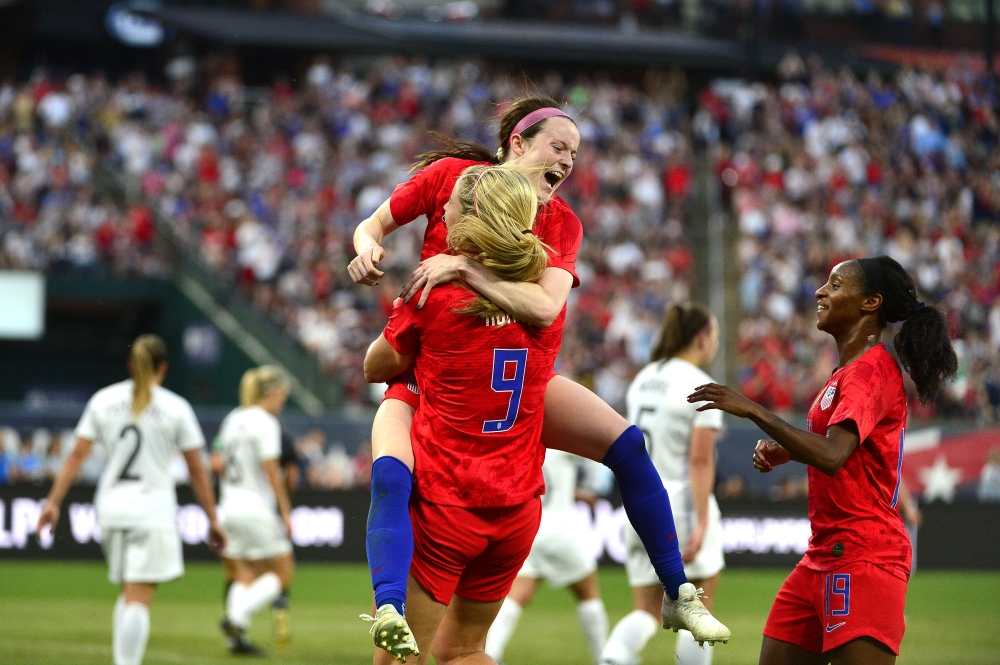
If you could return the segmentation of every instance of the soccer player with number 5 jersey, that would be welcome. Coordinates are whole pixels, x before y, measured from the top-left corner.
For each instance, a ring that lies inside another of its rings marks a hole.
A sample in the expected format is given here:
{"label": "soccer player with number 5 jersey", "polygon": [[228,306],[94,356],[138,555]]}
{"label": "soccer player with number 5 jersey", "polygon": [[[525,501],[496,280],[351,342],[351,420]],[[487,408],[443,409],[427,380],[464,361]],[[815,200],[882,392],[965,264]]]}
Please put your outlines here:
{"label": "soccer player with number 5 jersey", "polygon": [[897,356],[914,381],[920,401],[933,400],[943,383],[956,373],[957,361],[942,312],[918,301],[913,280],[895,260],[883,256],[847,261],[834,267],[826,284],[816,291],[818,328],[834,337],[841,361],[809,410],[806,430],[794,428],[764,408],[724,386],[709,384],[697,388],[688,398],[690,402],[708,402],[698,410],[717,409],[751,420],[774,439],[758,442],[752,464],[763,473],[792,460],[809,465],[809,512],[812,534],[806,554],[779,591],[765,625],[760,665],[887,665],[894,664],[905,629],[903,613],[912,552],[905,527],[897,510],[907,410],[902,373],[880,340],[887,323],[904,322],[893,340]]}

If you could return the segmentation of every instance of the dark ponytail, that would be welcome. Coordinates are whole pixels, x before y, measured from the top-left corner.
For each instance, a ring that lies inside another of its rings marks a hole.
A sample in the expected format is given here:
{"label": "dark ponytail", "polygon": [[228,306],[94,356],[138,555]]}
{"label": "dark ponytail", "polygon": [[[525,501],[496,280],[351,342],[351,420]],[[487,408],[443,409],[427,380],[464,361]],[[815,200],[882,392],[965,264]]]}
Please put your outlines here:
{"label": "dark ponytail", "polygon": [[875,258],[859,260],[865,280],[865,295],[882,294],[883,302],[878,311],[880,329],[888,323],[904,322],[894,339],[894,347],[902,365],[914,381],[920,401],[925,404],[934,400],[944,383],[956,375],[958,362],[956,354],[952,346],[944,314],[937,308],[918,301],[914,282],[900,264],[890,257],[883,255]]}
{"label": "dark ponytail", "polygon": [[689,345],[694,339],[706,326],[712,317],[708,309],[700,305],[691,303],[671,305],[665,313],[659,342],[653,352],[650,362],[656,362],[672,358]]}
{"label": "dark ponytail", "polygon": [[[511,134],[518,122],[530,113],[543,108],[559,108],[558,102],[550,97],[524,97],[513,101],[505,113],[500,117],[498,135],[498,148],[494,153],[481,144],[449,138],[432,131],[431,136],[445,144],[442,149],[429,151],[418,155],[417,160],[411,168],[411,172],[425,167],[443,158],[450,157],[494,164],[502,163],[508,154]],[[525,139],[530,139],[539,133],[545,124],[544,120],[525,129],[519,134]]]}

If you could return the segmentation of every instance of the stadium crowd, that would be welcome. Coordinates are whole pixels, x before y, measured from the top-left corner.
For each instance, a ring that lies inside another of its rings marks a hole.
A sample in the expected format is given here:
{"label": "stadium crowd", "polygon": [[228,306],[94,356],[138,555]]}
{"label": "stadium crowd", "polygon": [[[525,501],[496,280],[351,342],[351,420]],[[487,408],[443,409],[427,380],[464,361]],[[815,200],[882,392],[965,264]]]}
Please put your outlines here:
{"label": "stadium crowd", "polygon": [[847,68],[833,73],[814,60],[807,64],[790,53],[779,69],[783,79],[777,84],[717,84],[700,98],[701,109],[717,123],[727,147],[720,154],[718,171],[726,199],[739,228],[738,255],[742,274],[738,292],[743,315],[738,343],[741,389],[752,398],[776,409],[804,411],[836,365],[836,354],[814,327],[814,290],[823,284],[831,267],[848,257],[886,253],[916,276],[923,299],[945,306],[960,361],[959,375],[936,406],[925,408],[911,401],[918,415],[993,417],[1000,402],[1000,175],[1000,130],[995,91],[961,64],[942,75],[905,69],[890,83],[873,73],[862,79]]}
{"label": "stadium crowd", "polygon": [[[992,92],[960,67],[945,76],[905,70],[893,81],[833,72],[791,56],[781,64],[779,84],[716,82],[693,103],[683,72],[651,70],[634,82],[619,82],[599,74],[566,80],[554,73],[536,81],[537,90],[563,99],[582,130],[581,152],[573,174],[560,190],[585,226],[578,267],[583,286],[574,290],[559,369],[621,409],[626,386],[648,357],[664,306],[690,296],[694,255],[689,242],[696,144],[716,156],[723,196],[739,226],[738,252],[741,268],[740,388],[778,410],[803,410],[836,362],[833,348],[821,341],[811,322],[812,292],[838,257],[887,252],[917,274],[926,297],[947,307],[962,359],[961,375],[936,413],[993,417],[1000,399],[1000,306],[997,293],[1000,240],[1000,186],[996,180],[998,123]],[[385,58],[365,63],[335,63],[319,56],[297,85],[281,77],[264,89],[245,85],[236,58],[212,56],[199,61],[178,57],[167,66],[167,85],[154,87],[139,73],[112,84],[99,74],[59,78],[38,70],[27,83],[0,85],[0,266],[58,269],[65,266],[147,275],[164,275],[169,267],[154,241],[154,214],[175,230],[190,252],[259,307],[341,378],[351,401],[372,401],[360,369],[364,349],[383,327],[392,301],[419,255],[422,227],[416,222],[389,236],[384,283],[376,289],[354,287],[346,273],[353,228],[390,194],[419,153],[435,145],[428,131],[493,143],[494,119],[506,100],[526,91],[521,79],[471,61],[429,64],[417,59]],[[115,198],[108,174],[123,175],[131,196]]]}

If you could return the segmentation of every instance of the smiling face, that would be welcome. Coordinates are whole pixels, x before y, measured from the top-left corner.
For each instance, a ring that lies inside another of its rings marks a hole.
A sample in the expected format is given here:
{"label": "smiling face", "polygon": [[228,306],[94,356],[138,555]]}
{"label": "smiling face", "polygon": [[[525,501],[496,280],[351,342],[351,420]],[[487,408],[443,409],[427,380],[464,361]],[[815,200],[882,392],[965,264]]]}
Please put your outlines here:
{"label": "smiling face", "polygon": [[817,303],[817,328],[836,337],[840,333],[857,324],[863,314],[876,311],[881,303],[881,296],[877,294],[869,296],[864,295],[864,276],[859,264],[854,260],[842,262],[833,268],[826,283],[815,292]]}
{"label": "smiling face", "polygon": [[535,186],[539,196],[539,203],[547,203],[558,188],[570,174],[573,168],[580,142],[580,134],[575,124],[570,119],[563,117],[553,117],[543,121],[539,132],[533,138],[526,140],[519,135],[512,136],[507,159],[527,177]]}

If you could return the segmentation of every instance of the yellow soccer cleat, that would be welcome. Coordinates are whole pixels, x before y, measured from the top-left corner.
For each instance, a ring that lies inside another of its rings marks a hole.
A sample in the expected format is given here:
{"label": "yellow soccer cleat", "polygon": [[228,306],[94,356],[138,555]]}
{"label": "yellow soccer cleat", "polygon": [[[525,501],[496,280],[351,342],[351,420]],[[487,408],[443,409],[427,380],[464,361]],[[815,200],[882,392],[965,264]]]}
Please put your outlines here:
{"label": "yellow soccer cleat", "polygon": [[361,619],[371,622],[370,634],[376,646],[386,651],[401,663],[405,663],[407,656],[420,654],[419,649],[404,617],[389,603],[378,608],[375,617],[365,614],[360,615]]}
{"label": "yellow soccer cleat", "polygon": [[274,644],[279,647],[287,646],[290,640],[291,635],[289,611],[285,608],[274,608],[272,611],[272,621]]}
{"label": "yellow soccer cleat", "polygon": [[713,646],[717,642],[727,643],[731,636],[731,631],[724,625],[712,616],[701,600],[704,591],[690,583],[686,583],[680,586],[677,601],[671,600],[665,593],[662,605],[661,614],[663,628],[671,629],[675,632],[681,629],[690,631],[695,640],[701,647],[706,642]]}

